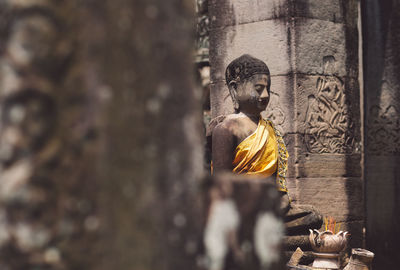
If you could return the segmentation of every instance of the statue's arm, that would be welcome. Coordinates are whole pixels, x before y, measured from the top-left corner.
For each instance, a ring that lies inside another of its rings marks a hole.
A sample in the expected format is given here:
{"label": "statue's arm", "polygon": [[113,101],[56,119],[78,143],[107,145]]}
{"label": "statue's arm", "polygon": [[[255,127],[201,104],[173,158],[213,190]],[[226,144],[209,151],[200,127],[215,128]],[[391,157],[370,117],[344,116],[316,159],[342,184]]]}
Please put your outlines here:
{"label": "statue's arm", "polygon": [[213,172],[216,173],[223,171],[233,171],[232,161],[233,162],[235,146],[235,137],[226,125],[222,124],[218,124],[214,129],[212,135],[212,152]]}

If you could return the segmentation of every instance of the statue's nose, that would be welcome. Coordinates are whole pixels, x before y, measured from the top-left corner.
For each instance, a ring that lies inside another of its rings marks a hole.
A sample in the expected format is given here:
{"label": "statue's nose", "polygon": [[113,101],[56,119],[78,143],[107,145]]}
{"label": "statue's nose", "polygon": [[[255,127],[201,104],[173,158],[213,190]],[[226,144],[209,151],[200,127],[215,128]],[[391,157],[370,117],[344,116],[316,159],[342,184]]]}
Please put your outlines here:
{"label": "statue's nose", "polygon": [[262,93],[261,94],[260,98],[263,99],[267,99],[269,97],[269,93],[268,93],[267,89],[264,89]]}

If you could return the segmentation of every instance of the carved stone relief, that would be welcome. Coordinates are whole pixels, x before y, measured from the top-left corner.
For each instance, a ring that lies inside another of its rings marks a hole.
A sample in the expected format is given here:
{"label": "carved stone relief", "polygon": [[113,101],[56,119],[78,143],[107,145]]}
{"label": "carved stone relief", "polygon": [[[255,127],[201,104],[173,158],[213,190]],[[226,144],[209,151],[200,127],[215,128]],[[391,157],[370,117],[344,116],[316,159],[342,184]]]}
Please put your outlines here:
{"label": "carved stone relief", "polygon": [[400,119],[398,106],[392,105],[380,106],[376,105],[370,107],[366,127],[367,145],[366,149],[369,154],[380,155],[387,155],[400,154]]}
{"label": "carved stone relief", "polygon": [[197,6],[196,4],[197,14],[196,37],[196,63],[206,62],[210,61],[209,60],[209,34],[210,22],[208,12],[208,0],[197,0]]}
{"label": "carved stone relief", "polygon": [[310,153],[351,153],[355,151],[354,123],[350,114],[349,107],[346,100],[346,96],[343,82],[337,76],[320,76],[317,80],[315,94],[308,95],[308,103],[305,122],[305,142],[307,149]]}
{"label": "carved stone relief", "polygon": [[286,117],[282,109],[281,105],[279,101],[280,97],[279,94],[275,93],[271,91],[270,100],[269,105],[268,105],[266,110],[262,114],[263,117],[268,119],[272,121],[281,134],[284,134],[283,125],[285,123]]}

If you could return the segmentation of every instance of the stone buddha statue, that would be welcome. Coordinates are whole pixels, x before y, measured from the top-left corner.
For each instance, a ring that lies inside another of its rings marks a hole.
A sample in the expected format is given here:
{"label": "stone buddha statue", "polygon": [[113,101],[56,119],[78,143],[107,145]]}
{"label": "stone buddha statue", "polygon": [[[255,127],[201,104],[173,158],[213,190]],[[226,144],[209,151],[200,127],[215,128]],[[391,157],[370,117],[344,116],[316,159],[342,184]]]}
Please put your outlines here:
{"label": "stone buddha statue", "polygon": [[[227,171],[242,174],[246,174],[264,178],[268,181],[275,182],[281,197],[281,208],[284,214],[287,234],[289,235],[286,240],[288,249],[295,249],[297,245],[303,248],[309,243],[306,237],[309,228],[319,228],[322,224],[322,216],[311,206],[295,206],[290,203],[286,181],[287,161],[289,156],[282,136],[271,121],[262,118],[260,114],[266,109],[270,98],[271,76],[267,66],[264,62],[249,55],[242,55],[230,63],[226,69],[226,82],[234,105],[235,113],[216,118],[210,124],[209,134],[212,138],[212,168],[214,174]],[[304,239],[298,236],[303,235]],[[292,238],[290,236],[297,236]]]}

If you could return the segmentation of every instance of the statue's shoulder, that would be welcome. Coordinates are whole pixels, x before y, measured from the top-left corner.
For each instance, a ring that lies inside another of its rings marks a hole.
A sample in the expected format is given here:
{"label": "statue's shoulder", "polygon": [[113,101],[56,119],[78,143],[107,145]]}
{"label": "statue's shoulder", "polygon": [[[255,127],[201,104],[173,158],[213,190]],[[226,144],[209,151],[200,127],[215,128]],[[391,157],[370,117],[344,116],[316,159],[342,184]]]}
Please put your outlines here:
{"label": "statue's shoulder", "polygon": [[230,114],[228,115],[222,115],[215,118],[211,120],[207,129],[207,136],[211,136],[215,129],[219,129],[228,130],[232,129],[233,126],[237,125],[237,124],[240,119],[238,115],[236,114]]}

